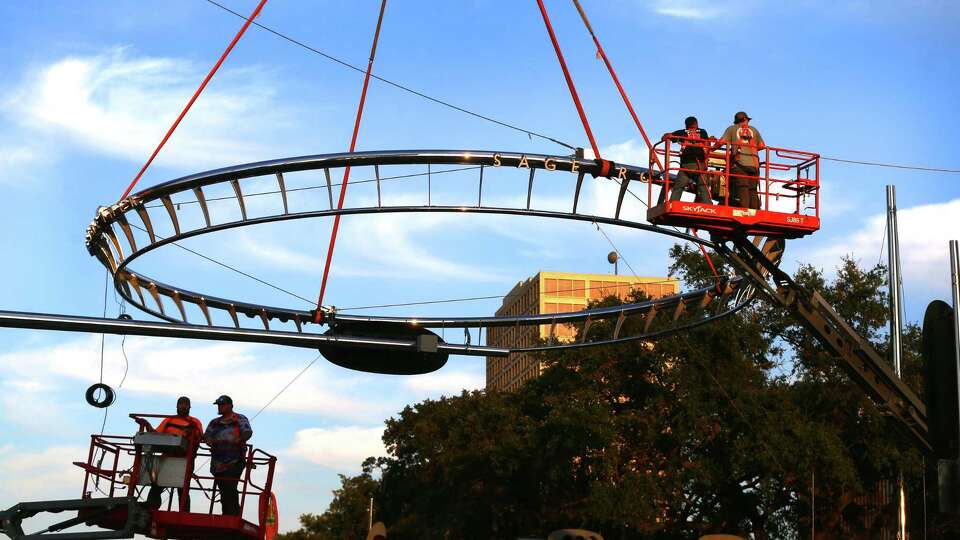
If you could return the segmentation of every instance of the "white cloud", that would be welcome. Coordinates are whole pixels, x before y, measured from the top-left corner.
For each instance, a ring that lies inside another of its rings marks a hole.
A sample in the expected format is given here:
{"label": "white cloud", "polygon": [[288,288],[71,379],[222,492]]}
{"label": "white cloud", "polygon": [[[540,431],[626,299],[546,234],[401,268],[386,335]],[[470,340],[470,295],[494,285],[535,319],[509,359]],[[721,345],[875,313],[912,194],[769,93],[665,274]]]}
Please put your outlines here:
{"label": "white cloud", "polygon": [[34,161],[39,158],[39,154],[37,150],[29,146],[19,145],[17,146],[0,147],[0,168],[6,169],[10,167],[23,165]]}
{"label": "white cloud", "polygon": [[628,164],[641,167],[647,167],[649,162],[649,151],[644,142],[636,139],[630,139],[624,142],[612,144],[602,149],[601,152],[605,158],[620,163]]}
{"label": "white cloud", "polygon": [[[232,343],[201,344],[160,338],[127,338],[125,347],[130,367],[121,392],[133,392],[143,395],[177,396],[188,395],[197,403],[212,401],[218,394],[229,393],[241,409],[251,414],[267,402],[299,373],[309,356],[301,354],[302,362],[289,361],[297,355],[279,356],[290,351],[274,347]],[[363,380],[363,376],[331,366],[321,360],[271,405],[271,410],[312,414],[330,418],[372,421],[386,417],[396,404],[375,403],[351,396],[352,389]],[[30,381],[47,380],[51,377],[88,383],[96,382],[99,376],[99,336],[91,337],[58,345],[0,353],[0,366],[12,381]],[[125,362],[118,347],[110,345],[104,359],[105,382],[116,386],[125,369]],[[5,402],[4,415],[16,419],[15,409],[8,409]],[[25,400],[32,404],[38,400]]]}
{"label": "white cloud", "polygon": [[383,427],[365,427],[348,426],[328,428],[311,428],[298,431],[295,435],[293,443],[288,451],[289,454],[337,471],[359,471],[362,462],[366,457],[386,456],[386,451],[382,443]]}
{"label": "white cloud", "polygon": [[[203,70],[184,59],[135,56],[119,47],[97,56],[67,57],[32,72],[3,103],[3,108],[28,129],[56,140],[62,138],[76,145],[107,155],[137,162],[144,161],[175,119],[202,78]],[[203,167],[251,161],[258,157],[272,157],[274,152],[265,143],[255,142],[272,140],[271,132],[277,125],[285,125],[287,116],[275,101],[273,88],[264,73],[256,69],[232,70],[224,69],[198,100],[160,155],[157,162],[189,167]],[[0,153],[0,161],[32,157],[29,149],[16,148]]]}
{"label": "white cloud", "polygon": [[[960,228],[960,198],[948,202],[898,208],[898,222],[901,262],[904,281],[927,291],[949,283],[948,240],[956,239]],[[871,261],[877,260],[883,242],[886,219],[885,214],[877,214],[863,219],[859,229],[827,246],[813,251],[811,256],[803,259],[830,271],[845,254]]]}
{"label": "white cloud", "polygon": [[350,269],[357,275],[364,275],[362,268],[380,268],[409,279],[421,279],[426,276],[467,281],[490,282],[503,281],[504,277],[494,269],[460,263],[440,257],[431,252],[430,243],[425,241],[424,235],[435,235],[439,231],[448,230],[465,225],[463,216],[431,214],[412,214],[396,220],[395,216],[371,216],[351,221],[350,228],[346,230],[344,240],[350,244],[353,253]]}
{"label": "white cloud", "polygon": [[454,371],[448,368],[443,370],[428,374],[407,377],[404,382],[405,386],[418,394],[434,396],[444,395],[449,396],[460,394],[464,390],[479,390],[485,388],[485,379],[482,373],[476,373],[460,371]]}
{"label": "white cloud", "polygon": [[656,12],[662,15],[688,19],[708,19],[716,17],[720,10],[701,7],[664,7],[655,8]]}
{"label": "white cloud", "polygon": [[728,0],[655,0],[647,5],[651,10],[659,15],[692,21],[704,21],[737,15],[747,9],[753,9],[754,0],[739,0],[735,2]]}
{"label": "white cloud", "polygon": [[[617,181],[605,178],[585,179],[587,190],[584,208],[595,215],[609,217],[614,217],[621,186]],[[649,151],[644,143],[636,139],[630,139],[621,143],[616,143],[605,147],[600,150],[604,158],[615,162],[643,167],[647,167],[649,162]],[[620,217],[624,219],[646,223],[648,188],[646,183],[631,182],[629,186],[630,192],[625,194],[621,209]],[[584,156],[592,159],[593,151],[586,151]],[[659,192],[659,188],[655,187],[653,192],[655,198]]]}
{"label": "white cloud", "polygon": [[0,380],[0,404],[2,404],[2,416],[9,421],[31,431],[42,431],[61,422],[63,417],[63,412],[56,400],[47,399],[50,393],[56,391],[58,387],[47,380],[42,380],[23,378]]}
{"label": "white cloud", "polygon": [[279,244],[277,240],[262,239],[250,234],[244,234],[238,247],[248,255],[264,264],[276,269],[299,272],[314,275],[323,270],[324,260],[320,257],[305,254]]}
{"label": "white cloud", "polygon": [[71,462],[85,459],[88,449],[84,447],[52,447],[41,450],[29,450],[10,445],[0,446],[0,499],[6,507],[18,502],[42,499],[55,499],[78,498],[82,487],[83,472]]}
{"label": "white cloud", "polygon": [[722,16],[725,12],[727,7],[723,3],[711,2],[707,2],[700,0],[655,0],[651,6],[654,12],[661,15],[685,19],[700,20],[713,19]]}
{"label": "white cloud", "polygon": [[[462,263],[436,254],[430,248],[438,232],[473,230],[478,228],[478,222],[459,215],[419,213],[401,215],[363,215],[341,222],[333,266],[333,274],[357,277],[384,277],[420,280],[424,278],[480,282],[501,282],[506,278],[494,268]],[[318,236],[312,234],[290,235],[283,238],[247,233],[235,247],[270,269],[315,275],[323,269],[328,231]],[[488,220],[481,228],[497,228],[496,224]],[[316,238],[324,238],[320,249]],[[306,253],[320,253],[312,256]]]}

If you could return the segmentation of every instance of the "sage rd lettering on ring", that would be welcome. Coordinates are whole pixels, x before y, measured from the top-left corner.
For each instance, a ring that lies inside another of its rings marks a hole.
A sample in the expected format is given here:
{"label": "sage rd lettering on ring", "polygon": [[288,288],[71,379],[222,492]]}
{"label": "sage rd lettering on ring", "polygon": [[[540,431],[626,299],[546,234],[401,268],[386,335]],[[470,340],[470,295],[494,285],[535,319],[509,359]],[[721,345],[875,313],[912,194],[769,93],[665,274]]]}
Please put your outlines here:
{"label": "sage rd lettering on ring", "polygon": [[[530,168],[529,158],[540,159],[543,161],[543,168],[547,170],[553,171],[557,169],[557,165],[553,158],[549,157],[530,156],[530,158],[524,154],[522,154],[515,168]],[[627,167],[620,166],[615,168],[617,175],[617,179],[624,180],[628,180],[627,175],[628,171]],[[569,171],[572,173],[579,173],[582,164],[576,159],[570,161],[570,167]],[[498,167],[503,166],[503,156],[498,152],[493,155],[493,166]],[[648,180],[648,175],[641,172],[639,180],[643,182]]]}

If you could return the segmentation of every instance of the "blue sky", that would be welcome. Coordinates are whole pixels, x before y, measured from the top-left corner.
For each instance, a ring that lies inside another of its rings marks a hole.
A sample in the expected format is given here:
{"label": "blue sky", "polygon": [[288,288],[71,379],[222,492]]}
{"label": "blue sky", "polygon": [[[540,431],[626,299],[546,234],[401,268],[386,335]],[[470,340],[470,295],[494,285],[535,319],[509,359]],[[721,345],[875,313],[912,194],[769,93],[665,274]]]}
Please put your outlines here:
{"label": "blue sky", "polygon": [[[583,3],[647,130],[654,135],[680,128],[684,117],[693,113],[711,134],[720,134],[737,110],[747,110],[769,144],[847,159],[960,168],[951,128],[960,111],[960,9],[948,2],[797,1],[792,3],[611,0]],[[2,244],[10,262],[0,267],[2,309],[94,315],[103,313],[104,270],[84,250],[83,233],[98,206],[115,202],[241,22],[203,0],[156,2],[11,2],[0,5],[0,179]],[[534,2],[457,1],[388,3],[375,73],[469,109],[582,146],[587,145]],[[327,299],[343,306],[500,294],[538,270],[609,272],[607,242],[588,224],[546,224],[519,219],[458,219],[429,217],[345,219]],[[276,157],[344,151],[349,141],[361,80],[360,75],[252,27],[141,182],[143,187],[193,172]],[[361,457],[379,452],[381,422],[406,404],[483,385],[482,359],[454,357],[445,369],[425,377],[397,378],[344,371],[321,360],[254,422],[256,444],[280,455],[281,530],[294,527],[297,513],[324,510],[339,473],[354,473]],[[1,330],[0,355],[0,507],[27,498],[77,496],[79,487],[69,466],[103,417],[81,400],[85,388],[99,376],[99,336]],[[960,176],[824,162],[823,230],[787,246],[786,265],[809,261],[830,271],[845,253],[871,264],[880,258],[886,183],[898,186],[907,318],[916,322],[930,299],[948,297],[947,240],[960,237]],[[241,412],[253,414],[316,355],[310,351],[261,346],[129,338],[124,342],[130,370],[107,422],[107,432],[132,432],[128,411],[171,411],[177,394],[190,395],[203,422],[216,412],[209,402],[222,392],[232,394]],[[447,109],[373,81],[357,149],[452,148],[566,154],[566,149]],[[310,298],[316,295],[330,222],[250,229],[187,244]],[[643,165],[645,150],[571,3],[553,0],[547,6],[602,151],[610,158]],[[365,65],[379,2],[272,1],[258,21],[357,65]],[[272,303],[290,303],[288,299],[182,253],[168,252],[146,261],[148,271],[204,288]],[[664,275],[668,240],[609,227],[610,235],[638,274]],[[125,369],[119,338],[106,338],[105,381],[117,386]],[[417,313],[490,314],[498,304],[487,300]],[[223,0],[234,10],[249,14],[253,0]],[[609,189],[591,184],[591,201],[609,198]],[[119,307],[110,293],[106,311],[115,316]]]}

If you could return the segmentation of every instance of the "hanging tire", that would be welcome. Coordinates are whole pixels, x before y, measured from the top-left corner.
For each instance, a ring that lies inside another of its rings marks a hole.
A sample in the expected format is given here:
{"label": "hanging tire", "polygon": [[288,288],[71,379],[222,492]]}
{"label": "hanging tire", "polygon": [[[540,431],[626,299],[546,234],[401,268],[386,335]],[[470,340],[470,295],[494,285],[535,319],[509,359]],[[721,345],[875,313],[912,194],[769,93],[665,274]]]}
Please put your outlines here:
{"label": "hanging tire", "polygon": [[[115,393],[111,387],[102,383],[97,383],[90,386],[87,390],[85,396],[87,403],[92,406],[98,408],[105,408],[110,406],[115,400]],[[97,400],[96,395],[98,391],[102,391],[103,393],[102,399]]]}

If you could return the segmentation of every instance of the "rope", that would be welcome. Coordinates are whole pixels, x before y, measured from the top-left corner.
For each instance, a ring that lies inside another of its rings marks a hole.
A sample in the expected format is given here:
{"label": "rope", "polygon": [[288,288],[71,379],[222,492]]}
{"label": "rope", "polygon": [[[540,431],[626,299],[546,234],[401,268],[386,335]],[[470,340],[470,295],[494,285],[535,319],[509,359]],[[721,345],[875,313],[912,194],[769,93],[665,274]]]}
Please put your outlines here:
{"label": "rope", "polygon": [[[545,25],[565,78],[569,90],[592,148],[596,159],[602,160],[598,147],[576,90],[554,32],[545,7],[542,0],[537,0]],[[600,176],[606,176],[602,172]],[[606,163],[604,168],[609,167]]]}
{"label": "rope", "polygon": [[[705,258],[715,278],[720,278],[710,256],[703,244],[698,243],[698,247]],[[697,230],[692,228],[688,230],[692,232],[693,236],[698,237]],[[716,285],[719,293],[720,287],[719,280]]]}
{"label": "rope", "polygon": [[593,223],[599,233],[604,237],[614,250],[620,260],[623,260],[633,275],[636,277],[637,273],[626,259],[622,255],[619,249],[615,245],[611,239],[601,228],[598,223],[594,221]]}
{"label": "rope", "polygon": [[[717,287],[719,287],[719,280],[720,278],[716,270],[711,258],[705,248],[702,244],[698,244],[698,246],[705,258],[714,275],[714,278],[717,283]],[[641,198],[628,188],[627,187],[627,192],[649,209],[649,204]],[[669,227],[676,231],[680,232],[678,228],[673,226]],[[695,229],[689,229],[693,231],[694,236],[698,236]],[[613,179],[619,186],[621,184],[618,179]]]}
{"label": "rope", "polygon": [[[653,150],[653,146],[642,125],[614,69],[596,35],[593,30],[588,18],[579,1],[580,0],[572,0],[583,21],[597,49],[598,54],[602,59],[632,118],[648,148],[649,155],[653,158],[662,172],[666,170],[657,155]],[[715,277],[719,278],[718,274],[712,261],[704,246],[699,243],[699,247]],[[543,5],[541,0],[538,1],[543,9]],[[695,228],[692,233],[696,236]]]}
{"label": "rope", "polygon": [[[574,146],[547,135],[512,124],[465,108],[429,95],[398,82],[371,73],[371,78],[403,91],[445,107],[506,128],[534,137],[549,141],[572,150]],[[253,25],[277,37],[342,66],[360,73],[364,73],[363,69],[308,44],[303,41],[253,20]],[[875,162],[858,161],[827,157],[821,157],[821,159],[853,164],[937,172],[960,173],[960,169],[930,168],[926,167],[898,165]],[[246,19],[247,17],[214,0],[204,0],[210,4],[241,19]],[[608,62],[602,50],[598,45],[598,50],[601,54],[603,59]],[[588,30],[592,29],[587,20]]]}
{"label": "rope", "polygon": [[[104,364],[105,342],[105,333],[101,333],[100,361],[99,378],[99,384],[103,383]],[[107,308],[107,296],[110,272],[108,270],[105,275],[104,286],[104,295],[103,318],[106,318]],[[109,406],[104,408],[104,413],[101,426],[100,435],[103,435],[108,416]]]}
{"label": "rope", "polygon": [[[547,135],[530,130],[475,112],[441,99],[431,96],[402,84],[371,73],[370,77],[400,90],[411,94],[448,108],[503,127],[514,130],[532,137],[537,137],[575,151],[574,146]],[[254,21],[253,25],[279,38],[347,68],[363,74],[363,69],[322,51],[306,43],[258,22]],[[209,3],[242,19],[246,17],[241,14],[213,0],[205,0]]]}
{"label": "rope", "polygon": [[276,394],[251,417],[251,421],[255,419],[263,412],[278,398],[311,367],[322,357],[322,354],[318,354],[299,372]]}
{"label": "rope", "polygon": [[[359,102],[353,132],[349,149],[350,153],[354,152],[358,135],[363,110],[376,50],[386,4],[386,0],[381,0],[381,4],[377,23]],[[327,252],[326,259],[314,321],[317,325],[321,322],[323,314],[321,309],[327,283],[341,217],[341,213],[336,213]],[[341,210],[344,202],[351,169],[349,162],[345,169],[340,191],[337,209]]]}
{"label": "rope", "polygon": [[[428,172],[380,177],[379,182],[398,180],[427,176]],[[434,175],[480,169],[483,166],[466,166],[440,170],[433,170],[430,174]],[[285,192],[289,194],[294,192],[314,190],[327,188],[327,184],[318,184],[297,188],[286,189]],[[272,190],[248,193],[243,195],[244,200],[255,197],[283,193],[284,191],[278,190]],[[215,201],[230,200],[237,200],[237,195],[227,195],[216,197],[208,197],[204,199],[207,203]],[[355,180],[350,184],[354,185],[378,182],[376,178],[361,180]],[[199,204],[199,200],[188,200],[175,203],[179,205]],[[161,204],[152,204],[143,206],[146,208],[166,208]],[[340,187],[342,183],[330,184],[330,188],[336,187]]]}
{"label": "rope", "polygon": [[960,169],[955,169],[939,168],[915,166],[892,164],[877,162],[851,160],[821,156],[820,159],[825,160],[851,164],[865,165],[872,166],[890,168],[922,171],[933,172],[956,173],[960,173]]}
{"label": "rope", "polygon": [[[750,427],[754,424],[748,418],[713,374],[712,369],[708,366],[704,365],[704,371],[715,384],[720,391],[741,418],[744,423],[745,427]],[[757,439],[780,470],[786,476],[787,470],[781,462],[776,453],[762,437],[758,437]],[[768,413],[764,412],[764,416],[769,417]]]}
{"label": "rope", "polygon": [[887,221],[885,218],[884,223],[884,227],[883,232],[881,236],[881,248],[879,253],[877,265],[882,264],[882,260],[885,247],[886,243],[887,229]]}
{"label": "rope", "polygon": [[252,22],[260,13],[267,0],[260,0],[257,6],[224,51],[217,62],[208,73],[200,85],[177,118],[168,130],[165,135],[141,169],[120,198],[121,201],[126,198],[164,146],[194,103],[240,39]]}
{"label": "rope", "polygon": [[[98,383],[103,384],[104,362],[105,338],[105,333],[101,333],[100,362],[99,378]],[[110,273],[108,269],[105,275],[103,297],[104,298],[103,305],[103,310],[102,317],[106,319],[107,308],[108,288]]]}
{"label": "rope", "polygon": [[598,53],[604,62],[634,122],[648,147],[649,154],[655,161],[661,171],[665,170],[659,158],[653,149],[653,145],[647,135],[617,75],[611,63],[594,32],[586,14],[578,0],[572,0],[594,42]]}
{"label": "rope", "polygon": [[[492,295],[472,297],[411,302],[340,308],[339,312],[355,311],[384,308],[405,307],[420,305],[424,305],[450,303],[485,300],[496,299],[505,299],[526,293],[514,293],[503,295]],[[584,287],[565,289],[562,292],[581,292],[602,289],[609,287],[608,283],[589,287]],[[647,285],[669,283],[673,283],[677,281],[676,279],[666,279],[664,280],[659,280],[639,282],[635,285]],[[547,295],[544,291],[541,296]]]}
{"label": "rope", "polygon": [[[255,281],[308,303],[312,305],[313,301],[282,288],[250,274],[242,271],[237,268],[222,262],[186,247],[176,242],[172,242],[173,245],[181,249],[204,259]],[[130,226],[142,232],[147,233],[146,229],[131,222]],[[155,237],[165,240],[165,237],[155,233]]]}
{"label": "rope", "polygon": [[[292,385],[324,355],[318,354],[278,392],[250,418],[251,421],[256,419],[263,412]],[[200,463],[194,468],[201,468],[211,461],[209,456],[205,460]],[[214,500],[204,490],[204,494],[208,500]],[[198,479],[194,478],[198,485],[202,487]],[[216,493],[212,496],[216,497]]]}

